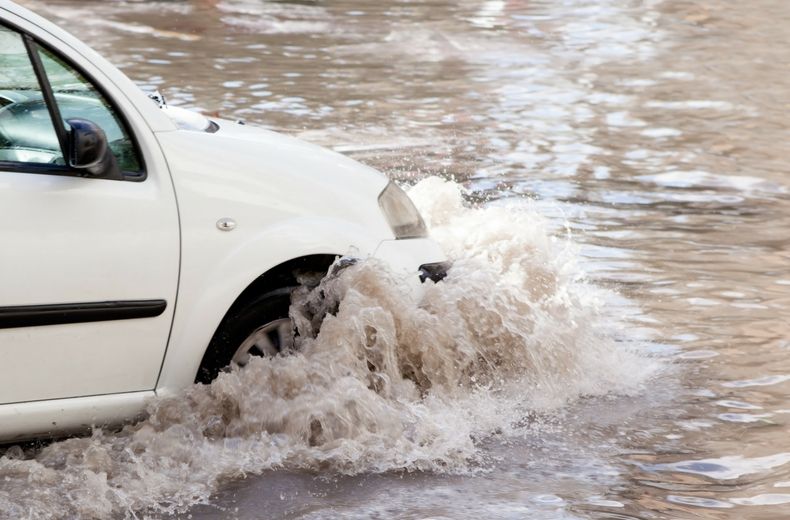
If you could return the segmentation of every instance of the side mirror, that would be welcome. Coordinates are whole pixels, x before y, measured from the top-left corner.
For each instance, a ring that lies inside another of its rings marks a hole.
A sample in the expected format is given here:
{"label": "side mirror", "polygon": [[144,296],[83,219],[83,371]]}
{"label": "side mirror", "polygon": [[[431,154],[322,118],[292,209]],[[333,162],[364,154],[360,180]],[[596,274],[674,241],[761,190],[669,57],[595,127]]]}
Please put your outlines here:
{"label": "side mirror", "polygon": [[114,156],[109,147],[105,132],[95,123],[86,119],[73,118],[66,121],[71,128],[68,135],[68,158],[69,166],[81,170],[94,177],[118,180],[124,179]]}

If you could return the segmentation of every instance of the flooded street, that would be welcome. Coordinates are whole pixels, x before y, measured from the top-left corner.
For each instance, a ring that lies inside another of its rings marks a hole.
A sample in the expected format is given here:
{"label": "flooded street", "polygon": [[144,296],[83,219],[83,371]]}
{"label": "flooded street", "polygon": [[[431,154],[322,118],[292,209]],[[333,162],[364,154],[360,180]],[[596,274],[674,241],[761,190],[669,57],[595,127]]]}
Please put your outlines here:
{"label": "flooded street", "polygon": [[[790,517],[790,73],[790,4],[777,0],[751,2],[655,0],[264,1],[260,0],[127,1],[25,0],[23,4],[59,24],[104,55],[147,91],[160,90],[168,103],[281,131],[334,149],[382,170],[407,186],[435,236],[456,263],[446,283],[430,287],[422,302],[410,302],[397,283],[364,264],[324,288],[344,303],[303,355],[259,361],[183,398],[153,406],[151,419],[137,429],[52,444],[39,453],[13,449],[0,460],[0,518],[177,518],[300,519],[349,518],[452,519],[784,519]],[[230,401],[241,413],[218,431],[209,424]],[[374,344],[384,353],[358,373],[348,367]]]}

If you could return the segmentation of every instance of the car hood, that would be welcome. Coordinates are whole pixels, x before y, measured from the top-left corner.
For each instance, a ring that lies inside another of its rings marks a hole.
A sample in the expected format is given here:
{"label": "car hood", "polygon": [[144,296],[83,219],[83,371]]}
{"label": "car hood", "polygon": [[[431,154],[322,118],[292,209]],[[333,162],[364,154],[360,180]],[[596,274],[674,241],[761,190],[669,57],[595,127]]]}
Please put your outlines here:
{"label": "car hood", "polygon": [[[229,140],[242,145],[243,149],[237,147],[242,158],[249,154],[257,155],[252,161],[259,165],[270,157],[277,157],[275,168],[279,169],[284,165],[300,169],[313,166],[315,173],[333,174],[339,177],[338,181],[357,188],[364,187],[365,183],[374,185],[370,188],[380,194],[388,180],[385,175],[343,155],[311,143],[253,125],[216,118],[211,119],[195,111],[177,107],[163,105],[161,109],[180,131],[216,134],[216,139],[211,140],[219,143]],[[265,150],[269,151],[261,157],[260,153]],[[284,150],[289,156],[281,155]],[[310,164],[297,164],[301,162]]]}
{"label": "car hood", "polygon": [[[255,163],[268,166],[287,175],[281,168],[288,168],[291,175],[302,176],[327,176],[349,191],[360,190],[375,194],[376,199],[389,181],[388,177],[377,170],[362,164],[344,155],[321,146],[293,137],[257,126],[220,119],[213,119],[210,124],[215,125],[212,131],[219,141],[232,140],[249,153],[253,153]],[[258,175],[267,172],[257,171]]]}

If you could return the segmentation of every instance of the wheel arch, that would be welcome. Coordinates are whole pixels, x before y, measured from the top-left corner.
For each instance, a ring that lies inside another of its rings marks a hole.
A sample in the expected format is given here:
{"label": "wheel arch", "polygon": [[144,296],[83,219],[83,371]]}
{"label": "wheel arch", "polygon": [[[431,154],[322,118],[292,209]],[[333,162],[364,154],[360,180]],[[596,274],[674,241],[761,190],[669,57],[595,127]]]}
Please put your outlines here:
{"label": "wheel arch", "polygon": [[[320,253],[310,253],[285,260],[267,269],[247,283],[242,289],[236,289],[235,298],[228,304],[224,304],[214,315],[222,318],[212,322],[211,329],[196,335],[185,331],[171,333],[171,343],[165,356],[156,389],[158,394],[171,394],[194,382],[211,341],[220,329],[227,318],[258,295],[284,287],[291,286],[296,283],[294,273],[298,271],[326,271],[340,254]],[[186,323],[195,323],[194,319],[207,310],[204,306],[199,305],[190,310],[191,317],[187,317]],[[205,338],[195,345],[195,336]],[[192,339],[185,341],[181,340],[184,336]],[[204,318],[202,326],[206,325]]]}
{"label": "wheel arch", "polygon": [[266,271],[255,279],[243,290],[226,311],[213,333],[211,340],[206,347],[200,364],[197,369],[195,376],[195,383],[207,383],[214,377],[207,378],[202,372],[208,357],[211,353],[211,346],[222,332],[226,323],[243,310],[249,304],[264,294],[296,286],[298,285],[297,276],[299,272],[314,272],[325,273],[340,255],[332,254],[313,254],[299,257],[283,262]]}
{"label": "wheel arch", "polygon": [[223,316],[223,320],[235,310],[243,306],[252,299],[259,295],[269,291],[291,286],[296,283],[295,273],[300,271],[307,272],[326,272],[331,265],[340,254],[312,254],[291,259],[277,265],[263,273],[254,280],[242,291]]}

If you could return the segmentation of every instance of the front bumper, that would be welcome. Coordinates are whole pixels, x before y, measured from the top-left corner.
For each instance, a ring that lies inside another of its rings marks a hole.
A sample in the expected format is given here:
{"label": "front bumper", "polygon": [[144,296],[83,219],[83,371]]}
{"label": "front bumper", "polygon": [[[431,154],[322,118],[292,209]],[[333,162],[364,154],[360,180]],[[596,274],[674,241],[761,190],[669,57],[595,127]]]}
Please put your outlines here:
{"label": "front bumper", "polygon": [[436,242],[429,238],[387,240],[380,243],[373,255],[376,258],[386,262],[396,275],[402,275],[402,279],[407,283],[415,294],[419,295],[422,291],[422,285],[426,280],[430,279],[436,282],[444,278],[449,264],[444,253]]}

